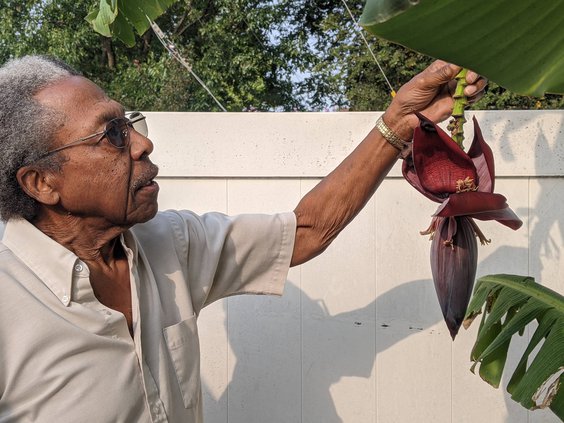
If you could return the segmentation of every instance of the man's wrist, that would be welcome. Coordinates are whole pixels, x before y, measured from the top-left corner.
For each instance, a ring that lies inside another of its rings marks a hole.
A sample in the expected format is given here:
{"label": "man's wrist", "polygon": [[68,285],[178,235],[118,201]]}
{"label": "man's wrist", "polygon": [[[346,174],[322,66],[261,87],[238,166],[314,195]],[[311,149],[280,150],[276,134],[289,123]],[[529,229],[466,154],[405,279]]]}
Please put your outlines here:
{"label": "man's wrist", "polygon": [[403,150],[406,144],[410,143],[413,137],[413,128],[410,123],[408,116],[403,116],[398,119],[398,114],[393,114],[388,111],[380,117],[376,123],[376,128],[388,142],[399,150]]}
{"label": "man's wrist", "polygon": [[377,121],[375,126],[385,140],[391,145],[399,151],[398,158],[404,159],[408,157],[411,151],[411,139],[406,139],[402,138],[389,127],[384,120],[384,116],[381,116]]}
{"label": "man's wrist", "polygon": [[410,142],[413,137],[414,128],[411,123],[410,116],[402,115],[398,113],[394,113],[387,110],[381,117],[384,124],[395,134],[402,140],[406,142]]}
{"label": "man's wrist", "polygon": [[376,128],[389,144],[396,148],[397,150],[401,151],[409,144],[408,140],[403,139],[394,132],[391,128],[387,126],[382,117],[380,117],[376,123]]}

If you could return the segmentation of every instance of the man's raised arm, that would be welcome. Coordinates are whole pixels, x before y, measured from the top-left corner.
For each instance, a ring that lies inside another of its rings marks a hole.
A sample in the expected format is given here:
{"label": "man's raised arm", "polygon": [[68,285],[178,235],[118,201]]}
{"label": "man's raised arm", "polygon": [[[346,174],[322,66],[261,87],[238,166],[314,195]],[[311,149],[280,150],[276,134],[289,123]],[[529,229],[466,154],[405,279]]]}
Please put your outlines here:
{"label": "man's raised arm", "polygon": [[[372,196],[399,156],[402,140],[410,141],[418,121],[414,113],[418,111],[436,123],[445,119],[452,113],[453,101],[451,94],[456,84],[455,77],[462,68],[440,61],[436,61],[421,73],[417,75],[401,88],[382,117],[382,121],[377,125],[344,161],[307,194],[302,199],[294,210],[297,218],[297,231],[291,266],[304,263],[324,251],[341,231],[360,211]],[[466,77],[468,84],[464,92],[472,101],[480,97],[487,81],[470,71]]]}

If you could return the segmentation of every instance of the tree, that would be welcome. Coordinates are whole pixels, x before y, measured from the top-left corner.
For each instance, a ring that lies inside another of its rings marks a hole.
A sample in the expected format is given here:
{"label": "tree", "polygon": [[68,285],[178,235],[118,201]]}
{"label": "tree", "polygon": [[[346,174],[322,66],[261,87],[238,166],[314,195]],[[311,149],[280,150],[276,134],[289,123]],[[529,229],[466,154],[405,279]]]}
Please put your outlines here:
{"label": "tree", "polygon": [[[186,0],[174,2],[156,21],[228,110],[239,111],[254,108],[258,110],[321,110],[328,108],[359,110],[383,110],[390,101],[389,89],[366,47],[358,35],[342,0]],[[1,0],[0,17],[0,61],[30,53],[46,53],[58,56],[99,84],[113,97],[130,109],[185,111],[214,111],[219,109],[213,100],[185,69],[170,57],[151,31],[133,35],[134,46],[129,48],[116,37],[105,37],[95,32],[85,18],[99,7],[101,1],[83,0]],[[432,59],[366,34],[392,85],[397,88],[425,66]],[[561,97],[537,100],[516,96],[492,84],[490,92],[477,106],[485,109],[502,108],[554,108],[563,106]],[[362,11],[363,0],[346,0],[357,21]],[[129,4],[139,4],[158,0],[140,0]]]}
{"label": "tree", "polygon": [[[131,109],[156,110],[216,110],[215,104],[208,95],[186,71],[169,56],[150,31],[136,37],[134,47],[128,48],[120,42],[95,33],[83,18],[88,15],[90,2],[84,0],[74,1],[66,0],[38,2],[5,0],[1,10],[0,33],[0,60],[3,62],[12,57],[33,53],[44,53],[58,56],[104,87],[110,95]],[[168,33],[197,72],[229,110],[239,111],[251,106],[261,110],[283,109],[288,110],[302,107],[293,90],[292,76],[298,62],[287,60],[288,54],[297,58],[296,48],[289,42],[282,45],[271,42],[272,30],[284,16],[276,8],[257,1],[220,1],[210,2],[197,0],[173,5],[159,21],[159,25]]]}

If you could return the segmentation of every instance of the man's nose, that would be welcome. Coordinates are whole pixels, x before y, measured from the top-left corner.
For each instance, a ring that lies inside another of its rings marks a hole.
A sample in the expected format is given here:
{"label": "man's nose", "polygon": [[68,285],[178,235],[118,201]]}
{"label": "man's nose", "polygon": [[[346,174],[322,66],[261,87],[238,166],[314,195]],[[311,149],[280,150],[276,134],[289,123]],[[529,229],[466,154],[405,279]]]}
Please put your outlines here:
{"label": "man's nose", "polygon": [[154,148],[154,146],[151,140],[133,129],[131,129],[130,134],[130,153],[133,160],[139,160],[145,156],[147,156],[151,154]]}

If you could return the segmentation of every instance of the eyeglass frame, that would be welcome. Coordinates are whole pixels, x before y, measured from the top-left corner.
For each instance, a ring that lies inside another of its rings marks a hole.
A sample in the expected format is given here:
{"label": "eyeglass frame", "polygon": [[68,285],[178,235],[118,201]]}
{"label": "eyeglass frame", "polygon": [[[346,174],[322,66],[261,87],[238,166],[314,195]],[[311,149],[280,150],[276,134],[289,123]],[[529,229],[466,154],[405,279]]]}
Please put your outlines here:
{"label": "eyeglass frame", "polygon": [[40,160],[53,154],[70,147],[76,146],[97,136],[101,137],[94,143],[97,144],[105,138],[107,138],[108,126],[111,122],[118,121],[122,121],[125,123],[125,127],[127,131],[126,137],[126,141],[123,146],[119,147],[108,140],[108,143],[115,148],[121,150],[130,145],[130,128],[146,137],[148,134],[148,130],[145,123],[144,128],[139,127],[135,128],[134,124],[144,120],[147,118],[142,113],[134,111],[129,113],[125,116],[112,119],[107,122],[104,130],[76,140],[47,152],[39,157],[37,160]]}

